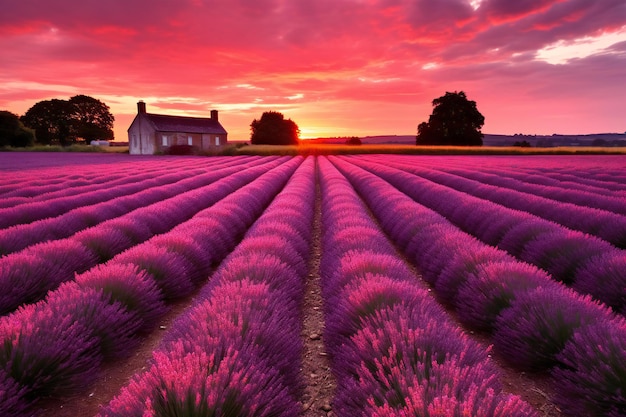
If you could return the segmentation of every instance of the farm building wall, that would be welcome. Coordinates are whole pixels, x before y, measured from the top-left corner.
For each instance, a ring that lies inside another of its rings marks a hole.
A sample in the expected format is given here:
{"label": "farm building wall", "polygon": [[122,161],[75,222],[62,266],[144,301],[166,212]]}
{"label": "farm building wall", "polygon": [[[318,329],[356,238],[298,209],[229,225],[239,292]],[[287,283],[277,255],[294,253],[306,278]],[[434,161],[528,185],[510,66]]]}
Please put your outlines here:
{"label": "farm building wall", "polygon": [[144,119],[143,115],[139,114],[135,119],[128,130],[129,140],[129,154],[146,154],[151,155],[157,152],[158,150],[155,145],[156,139],[154,130],[148,121]]}

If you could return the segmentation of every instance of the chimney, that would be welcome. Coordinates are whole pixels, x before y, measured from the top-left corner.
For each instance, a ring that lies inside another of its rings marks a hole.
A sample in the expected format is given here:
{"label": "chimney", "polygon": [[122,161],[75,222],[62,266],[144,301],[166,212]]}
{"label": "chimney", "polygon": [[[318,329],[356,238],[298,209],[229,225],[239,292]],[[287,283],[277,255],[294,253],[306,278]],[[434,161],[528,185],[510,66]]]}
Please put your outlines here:
{"label": "chimney", "polygon": [[216,120],[214,121],[218,121],[218,111],[216,110],[211,110],[210,115],[211,113],[211,119]]}
{"label": "chimney", "polygon": [[141,100],[137,103],[137,110],[139,114],[142,113],[146,113],[146,103]]}

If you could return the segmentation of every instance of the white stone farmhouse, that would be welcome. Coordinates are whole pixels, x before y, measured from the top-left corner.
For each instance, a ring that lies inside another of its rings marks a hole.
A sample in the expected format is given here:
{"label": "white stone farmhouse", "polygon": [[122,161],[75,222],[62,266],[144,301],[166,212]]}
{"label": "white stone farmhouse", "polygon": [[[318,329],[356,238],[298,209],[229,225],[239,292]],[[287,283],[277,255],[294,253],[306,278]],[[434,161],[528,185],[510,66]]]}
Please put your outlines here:
{"label": "white stone farmhouse", "polygon": [[167,153],[172,146],[181,145],[191,147],[196,151],[206,151],[227,145],[227,132],[218,120],[218,110],[211,110],[209,118],[191,117],[155,114],[146,112],[146,104],[140,100],[137,104],[138,113],[128,129],[129,149],[130,154],[151,154]]}

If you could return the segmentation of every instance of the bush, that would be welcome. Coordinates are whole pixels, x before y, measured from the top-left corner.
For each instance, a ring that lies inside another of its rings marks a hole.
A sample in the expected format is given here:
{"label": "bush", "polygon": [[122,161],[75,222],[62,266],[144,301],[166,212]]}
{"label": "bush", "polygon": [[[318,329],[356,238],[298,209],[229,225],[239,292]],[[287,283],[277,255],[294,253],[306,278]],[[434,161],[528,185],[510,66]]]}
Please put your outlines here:
{"label": "bush", "polygon": [[45,303],[40,303],[26,306],[10,316],[4,316],[0,322],[0,368],[24,389],[23,393],[29,402],[37,398],[49,396],[58,397],[72,393],[91,384],[95,380],[102,358],[98,344],[98,339],[71,315],[59,315],[46,307]]}
{"label": "bush", "polygon": [[511,302],[522,293],[543,286],[557,286],[546,273],[528,264],[517,262],[498,262],[479,265],[474,273],[470,274],[466,281],[460,286],[457,298],[456,309],[460,321],[473,328],[484,331],[493,331],[496,319],[501,312],[510,306]]}
{"label": "bush", "polygon": [[557,355],[561,352],[576,330],[599,320],[612,318],[612,312],[608,309],[593,302],[590,297],[582,297],[568,288],[540,287],[536,289],[520,294],[511,302],[511,306],[503,311],[497,318],[493,340],[495,348],[504,356],[521,369],[533,371],[545,371],[558,364]]}
{"label": "bush", "polygon": [[565,415],[590,416],[607,416],[616,417],[626,415],[626,327],[622,320],[619,326],[605,321],[601,321],[580,329],[573,335],[557,358],[563,366],[554,369],[552,375],[557,393],[555,400]]}
{"label": "bush", "polygon": [[120,264],[130,264],[135,266],[140,270],[144,270],[150,277],[154,279],[158,287],[162,292],[165,300],[172,300],[190,295],[195,288],[190,276],[190,272],[193,267],[185,258],[178,254],[168,251],[166,248],[149,243],[146,243],[135,247],[117,256],[113,261]]}
{"label": "bush", "polygon": [[171,145],[167,150],[166,154],[171,155],[194,155],[195,151],[194,147],[191,145]]}
{"label": "bush", "polygon": [[493,262],[505,262],[513,259],[509,255],[502,251],[490,246],[477,244],[461,247],[448,258],[448,263],[440,274],[435,285],[437,296],[445,302],[452,306],[456,305],[457,294],[460,286],[468,279],[470,275],[478,270],[482,265]]}
{"label": "bush", "polygon": [[621,251],[613,251],[611,252],[591,259],[577,271],[574,284],[574,288],[579,291],[590,294],[594,297],[611,307],[617,312],[626,315],[626,255]]}
{"label": "bush", "polygon": [[138,271],[134,265],[124,265],[112,263],[105,265],[100,265],[76,277],[76,281],[81,288],[89,288],[101,291],[105,300],[112,304],[119,303],[128,311],[138,317],[141,321],[140,331],[148,332],[154,328],[167,309],[163,301],[163,295],[152,278],[143,271]]}

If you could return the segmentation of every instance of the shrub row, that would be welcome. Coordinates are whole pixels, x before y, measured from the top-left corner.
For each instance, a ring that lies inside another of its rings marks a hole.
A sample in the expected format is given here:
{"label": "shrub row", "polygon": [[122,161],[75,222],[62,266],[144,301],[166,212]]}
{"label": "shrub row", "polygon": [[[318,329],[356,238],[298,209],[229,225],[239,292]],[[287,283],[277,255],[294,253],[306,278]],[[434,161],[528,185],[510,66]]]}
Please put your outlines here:
{"label": "shrub row", "polygon": [[0,229],[22,224],[27,224],[39,220],[54,217],[80,207],[93,205],[120,197],[135,194],[146,189],[174,183],[204,174],[204,170],[195,167],[190,174],[181,168],[175,172],[161,171],[159,176],[142,174],[138,178],[127,176],[123,183],[116,186],[93,190],[74,195],[54,197],[6,208],[0,209]]}
{"label": "shrub row", "polygon": [[[622,209],[626,214],[626,206],[623,199],[615,199],[615,205],[613,211],[609,211],[568,203],[560,202],[548,197],[544,197],[513,189],[509,189],[497,184],[491,185],[467,178],[471,169],[457,171],[454,175],[432,169],[427,169],[404,165],[396,165],[401,169],[415,174],[421,177],[469,195],[495,203],[511,209],[524,211],[572,229],[598,237],[622,248],[626,247],[626,216],[618,214]],[[594,199],[593,195],[586,194],[587,199]],[[596,199],[603,197],[595,195]]]}
{"label": "shrub row", "polygon": [[[493,181],[509,184],[509,188],[518,189],[535,194],[581,205],[587,205],[612,211],[611,208],[619,208],[615,201],[616,197],[623,197],[626,193],[626,177],[623,173],[623,166],[619,166],[619,157],[616,161],[618,166],[612,166],[606,158],[601,158],[603,160],[595,162],[593,167],[584,166],[582,159],[577,159],[568,171],[564,171],[562,160],[550,161],[542,161],[542,167],[520,167],[514,170],[505,169],[501,167],[483,172],[471,173],[471,177],[489,183]],[[609,198],[605,199],[597,196],[604,196]],[[620,211],[624,213],[623,206]],[[591,162],[587,157],[586,161]]]}
{"label": "shrub row", "polygon": [[[0,208],[14,207],[20,204],[42,201],[50,201],[57,198],[77,195],[99,190],[105,191],[119,186],[128,185],[130,175],[134,183],[136,183],[174,172],[173,170],[180,170],[186,172],[187,176],[196,175],[202,172],[201,167],[186,161],[173,165],[168,165],[167,171],[163,169],[162,164],[149,163],[142,166],[118,165],[107,166],[106,174],[93,172],[93,166],[82,166],[80,169],[92,171],[91,175],[85,175],[73,173],[67,174],[63,177],[58,177],[58,170],[49,173],[53,178],[46,178],[47,171],[38,170],[18,175],[10,176],[15,183],[10,185],[11,189],[7,189],[7,185],[0,185],[0,190],[4,189],[7,192],[1,193]],[[33,179],[34,175],[44,175],[40,180]],[[221,162],[216,162],[210,165],[217,167]]]}
{"label": "shrub row", "polygon": [[[120,217],[106,221],[78,233],[69,238],[51,241],[32,246],[20,252],[6,256],[0,266],[0,314],[6,314],[23,304],[38,301],[48,292],[63,282],[73,279],[75,273],[81,273],[99,263],[106,262],[114,256],[123,251],[145,241],[153,236],[167,231],[255,179],[268,169],[279,164],[281,160],[273,160],[264,165],[258,166],[239,165],[219,174],[213,175],[214,183],[187,191],[171,186],[168,194],[174,194],[169,199],[159,200],[155,203],[132,211]],[[109,203],[115,205],[116,199]],[[137,199],[137,203],[141,205],[141,200]],[[180,190],[180,194],[174,192]]]}
{"label": "shrub row", "polygon": [[298,169],[282,191],[248,232],[241,243],[224,261],[197,298],[194,306],[176,320],[160,346],[154,353],[149,369],[135,377],[98,415],[105,417],[140,417],[148,415],[195,416],[296,416],[300,410],[299,397],[303,386],[299,370],[302,352],[301,329],[301,306],[304,292],[314,204],[314,159],[310,156]]}
{"label": "shrub row", "polygon": [[[601,239],[572,230],[522,211],[513,210],[491,202],[480,199],[421,178],[401,170],[352,158],[351,161],[384,179],[415,200],[446,217],[452,223],[486,243],[503,249],[522,260],[535,265],[549,272],[555,279],[572,286],[580,292],[590,294],[622,314],[626,313],[626,253]],[[626,239],[626,234],[622,234],[621,239]]]}
{"label": "shrub row", "polygon": [[[107,198],[99,203],[89,205],[80,195],[66,198],[77,208],[71,209],[58,216],[53,217],[48,214],[42,215],[42,219],[28,224],[19,224],[0,230],[0,256],[16,252],[29,246],[41,242],[65,238],[81,230],[156,202],[173,197],[181,193],[189,191],[208,185],[217,180],[228,176],[241,170],[241,160],[226,167],[189,178],[181,174],[169,174],[150,181],[150,183],[128,184],[135,192],[131,194],[120,194],[113,190],[101,194]],[[50,206],[51,210],[60,213],[69,207],[59,208],[54,208],[55,202],[32,203],[32,204]],[[20,212],[22,205],[9,210]],[[258,165],[258,162],[250,161],[251,166]]]}
{"label": "shrub row", "polygon": [[[518,397],[503,393],[495,367],[488,357],[488,351],[470,339],[450,321],[446,314],[425,289],[418,287],[415,276],[399,258],[392,246],[368,215],[364,206],[346,179],[325,158],[320,158],[320,181],[323,199],[322,208],[323,253],[321,267],[323,293],[325,301],[325,342],[338,383],[333,409],[341,416],[402,416],[409,415],[432,416],[455,415],[490,416],[538,416],[537,412]],[[379,188],[370,183],[372,194]]]}
{"label": "shrub row", "polygon": [[4,383],[0,392],[11,392],[18,396],[0,403],[0,415],[16,415],[33,406],[40,397],[60,397],[72,392],[86,389],[98,376],[101,362],[127,356],[142,334],[151,330],[157,319],[163,314],[167,300],[188,296],[198,284],[206,280],[211,268],[222,260],[236,245],[246,231],[282,188],[299,164],[300,160],[288,159],[244,187],[165,234],[160,235],[117,256],[108,262],[78,276],[75,281],[63,284],[40,302],[22,307],[15,312],[0,319],[0,382]]}
{"label": "shrub row", "polygon": [[626,322],[603,305],[596,303],[588,296],[584,297],[554,281],[537,268],[517,262],[506,253],[486,245],[460,230],[439,214],[417,203],[378,177],[339,158],[332,158],[333,162],[349,179],[381,223],[383,228],[423,273],[424,278],[433,286],[440,297],[457,310],[460,320],[479,329],[491,332],[496,351],[514,366],[531,371],[550,371],[554,377],[555,399],[566,415],[623,415],[626,411],[626,349]]}

